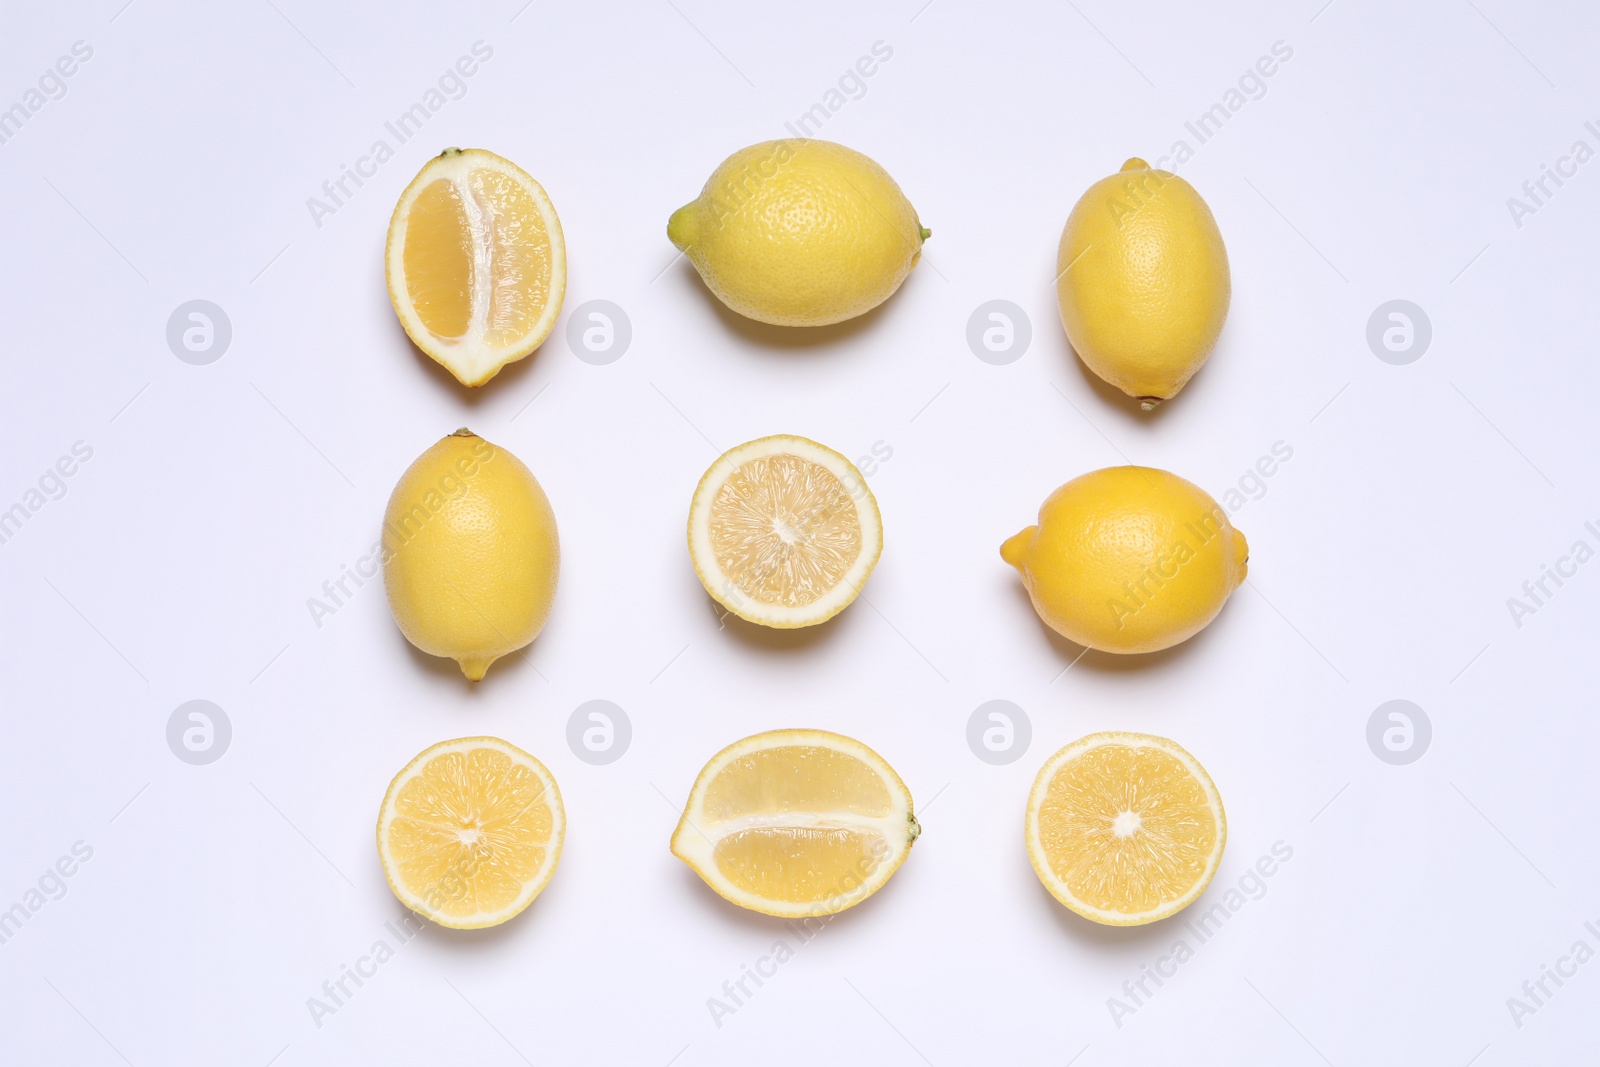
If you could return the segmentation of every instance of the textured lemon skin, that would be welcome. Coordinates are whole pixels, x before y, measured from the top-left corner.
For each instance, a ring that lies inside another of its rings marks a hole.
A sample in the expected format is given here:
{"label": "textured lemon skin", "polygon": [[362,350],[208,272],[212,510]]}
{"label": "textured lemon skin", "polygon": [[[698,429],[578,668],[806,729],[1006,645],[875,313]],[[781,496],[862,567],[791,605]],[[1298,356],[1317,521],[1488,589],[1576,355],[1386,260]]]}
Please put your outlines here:
{"label": "textured lemon skin", "polygon": [[469,680],[479,681],[495,659],[531,643],[548,618],[557,585],[559,548],[555,518],[546,495],[528,468],[510,452],[464,430],[444,438],[416,459],[398,481],[386,510],[382,534],[385,588],[394,618],[409,642],[426,653],[456,659]]}
{"label": "textured lemon skin", "polygon": [[782,326],[819,326],[847,320],[871,310],[895,292],[917,261],[926,235],[910,203],[889,174],[868,156],[829,141],[787,139],[760,143],[734,153],[710,175],[699,198],[676,211],[668,222],[668,238],[689,257],[709,289],[728,307],[747,318]]}
{"label": "textured lemon skin", "polygon": [[1223,509],[1203,490],[1176,475],[1154,468],[1127,466],[1102,469],[1076,478],[1057,489],[1041,506],[1038,525],[1026,528],[1005,542],[1000,555],[1018,570],[1038,615],[1058,633],[1083,646],[1116,653],[1149,653],[1179,644],[1207,626],[1245,577],[1248,548],[1244,535],[1232,527]]}
{"label": "textured lemon skin", "polygon": [[1128,394],[1152,403],[1175,396],[1208,359],[1223,328],[1231,297],[1231,276],[1222,237],[1209,207],[1189,183],[1168,171],[1155,170],[1136,157],[1125,164],[1121,172],[1093,184],[1073,208],[1061,236],[1057,265],[1057,296],[1063,326],[1080,359],[1098,376]]}

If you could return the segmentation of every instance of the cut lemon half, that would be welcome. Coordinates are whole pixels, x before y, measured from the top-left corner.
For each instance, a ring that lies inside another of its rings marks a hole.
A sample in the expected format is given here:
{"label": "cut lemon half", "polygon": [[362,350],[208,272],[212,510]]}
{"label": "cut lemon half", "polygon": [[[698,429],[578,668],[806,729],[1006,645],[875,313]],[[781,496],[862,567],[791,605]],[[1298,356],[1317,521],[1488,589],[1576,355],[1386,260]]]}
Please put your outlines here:
{"label": "cut lemon half", "polygon": [[402,194],[391,218],[386,245],[386,272],[390,298],[406,332],[417,346],[468,386],[481,386],[507,364],[526,357],[550,335],[562,305],[566,281],[565,249],[559,218],[542,186],[518,166],[487,150],[450,148],[426,164]]}
{"label": "cut lemon half", "polygon": [[775,628],[795,628],[819,624],[834,616],[856,598],[882,552],[882,524],[876,501],[858,469],[842,455],[812,440],[788,434],[752,440],[725,453],[704,474],[693,497],[688,524],[689,551],[697,574],[710,595],[732,613],[748,621]]}
{"label": "cut lemon half", "polygon": [[377,824],[378,853],[391,889],[403,905],[443,926],[460,929],[484,928],[502,923],[523,911],[550,881],[559,860],[565,832],[564,811],[556,782],[542,763],[517,747],[494,737],[468,737],[438,743],[419,754],[391,780]]}
{"label": "cut lemon half", "polygon": [[899,776],[878,754],[857,740],[822,730],[795,729],[766,732],[736,742],[715,755],[700,773],[671,841],[671,851],[723,897],[742,907],[773,916],[792,918],[830,915],[861,902],[883,886],[905,858],[921,830],[913,812],[911,795]]}
{"label": "cut lemon half", "polygon": [[1203,767],[1185,750],[1166,738],[1137,733],[1107,732],[1088,735],[1054,754],[1040,770],[1028,800],[1025,838],[1032,866],[1045,887],[1067,908],[1100,924],[1129,926],[1152,922],[1172,915],[1196,899],[1215,875],[1226,843],[1226,818],[1218,792]]}

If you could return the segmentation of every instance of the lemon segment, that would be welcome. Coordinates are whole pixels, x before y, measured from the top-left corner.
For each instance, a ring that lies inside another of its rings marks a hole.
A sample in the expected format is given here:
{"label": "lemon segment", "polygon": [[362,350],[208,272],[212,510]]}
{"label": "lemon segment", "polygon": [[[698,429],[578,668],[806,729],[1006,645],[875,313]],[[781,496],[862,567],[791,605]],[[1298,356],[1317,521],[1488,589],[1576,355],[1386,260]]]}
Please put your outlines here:
{"label": "lemon segment", "polygon": [[714,756],[700,773],[671,842],[671,851],[718,893],[737,905],[766,914],[794,918],[832,914],[859,903],[883,886],[905,858],[921,830],[913,813],[911,795],[899,777],[877,753],[853,738],[821,730],[777,730],[742,739]]}
{"label": "lemon segment", "polygon": [[821,326],[863,315],[895,292],[917,262],[929,231],[922,227],[912,206],[891,176],[871,158],[844,146],[821,140],[786,139],[760,143],[734,153],[711,174],[697,199],[673,212],[668,224],[668,239],[687,255],[712,293],[733,311],[752,319],[781,326]]}
{"label": "lemon segment", "polygon": [[1001,557],[1018,570],[1037,613],[1052,629],[1079,645],[1115,653],[1129,654],[1159,651],[1187,640],[1211,622],[1246,575],[1249,550],[1245,536],[1233,527],[1224,509],[1202,489],[1169,472],[1147,467],[1125,466],[1092,471],[1061,486],[1041,506],[1038,524],[1024,529],[1001,545]]}
{"label": "lemon segment", "polygon": [[525,909],[550,881],[560,857],[565,831],[564,811],[556,782],[541,762],[519,748],[493,737],[469,737],[438,743],[415,757],[389,784],[376,826],[379,857],[392,891],[403,905],[443,926],[462,929],[489,927],[506,921]]}
{"label": "lemon segment", "polygon": [[397,482],[386,509],[382,532],[383,578],[393,616],[407,639],[424,653],[456,659],[468,680],[481,681],[492,662],[529,644],[542,629],[552,608],[559,571],[559,543],[554,514],[536,478],[513,454],[463,429],[442,439],[416,459]]}
{"label": "lemon segment", "polygon": [[1134,157],[1118,173],[1093,184],[1075,205],[1065,225],[1058,249],[1056,289],[1061,319],[1072,346],[1086,366],[1105,381],[1142,401],[1146,409],[1177,394],[1210,356],[1223,328],[1231,297],[1231,277],[1226,249],[1210,208],[1189,183],[1171,172],[1154,169]]}
{"label": "lemon segment", "polygon": [[1226,842],[1226,818],[1219,794],[1201,764],[1173,741],[1147,734],[1108,732],[1089,735],[1060,750],[1041,768],[1029,797],[1026,815],[1026,841],[1030,860],[1043,885],[1065,906],[1084,917],[1106,925],[1140,925],[1168,917],[1197,899],[1216,873]]}
{"label": "lemon segment", "polygon": [[882,549],[882,528],[877,503],[857,468],[842,455],[806,438],[777,434],[740,445],[721,456],[703,476],[692,499],[688,525],[689,550],[697,574],[710,595],[731,612],[751,622],[778,628],[804,627],[826,621],[854,600],[876,563]]}
{"label": "lemon segment", "polygon": [[553,330],[565,293],[566,265],[563,235],[553,206],[540,184],[510,161],[482,149],[451,149],[427,163],[400,198],[391,219],[386,248],[386,272],[391,301],[411,341],[469,386],[483,385],[505,365],[531,354]]}

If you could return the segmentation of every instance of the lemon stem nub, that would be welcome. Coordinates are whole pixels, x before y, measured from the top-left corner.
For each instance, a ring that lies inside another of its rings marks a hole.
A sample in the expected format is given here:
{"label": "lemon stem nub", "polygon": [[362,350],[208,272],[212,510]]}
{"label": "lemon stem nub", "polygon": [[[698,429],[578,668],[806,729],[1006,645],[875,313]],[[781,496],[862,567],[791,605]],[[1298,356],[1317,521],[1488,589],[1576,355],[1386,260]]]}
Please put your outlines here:
{"label": "lemon stem nub", "polygon": [[920,235],[922,240],[925,241],[931,237],[932,232],[929,228],[925,227],[920,227]]}
{"label": "lemon stem nub", "polygon": [[466,427],[460,427],[451,434],[452,437],[472,437],[477,435],[475,434]]}
{"label": "lemon stem nub", "polygon": [[494,657],[478,657],[474,658],[465,658],[457,661],[467,679],[474,682],[480,681],[484,678],[489,667],[493,661]]}
{"label": "lemon stem nub", "polygon": [[1000,553],[1004,561],[1011,565],[1020,569],[1025,561],[1028,542],[1036,534],[1038,527],[1030,526],[1005,541],[1001,546]]}
{"label": "lemon stem nub", "polygon": [[1146,412],[1154,410],[1163,400],[1164,398],[1152,396],[1145,396],[1139,398],[1141,410]]}
{"label": "lemon stem nub", "polygon": [[670,242],[681,251],[686,252],[694,242],[698,231],[698,224],[695,214],[695,204],[691,203],[680,208],[670,216],[667,231]]}

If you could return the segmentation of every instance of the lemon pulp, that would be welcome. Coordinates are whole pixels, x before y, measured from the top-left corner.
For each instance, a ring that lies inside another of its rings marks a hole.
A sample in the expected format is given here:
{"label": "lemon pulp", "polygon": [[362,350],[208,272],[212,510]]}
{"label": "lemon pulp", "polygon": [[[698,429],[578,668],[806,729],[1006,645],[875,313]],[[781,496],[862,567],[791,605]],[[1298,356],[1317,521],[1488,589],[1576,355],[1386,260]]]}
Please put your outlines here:
{"label": "lemon pulp", "polygon": [[1095,921],[1117,925],[1141,924],[1172,914],[1197,897],[1214,874],[1226,839],[1225,817],[1214,786],[1196,760],[1171,741],[1149,735],[1110,733],[1087,736],[1055,755],[1040,772],[1028,804],[1027,833],[1030,857],[1044,885],[1066,906]]}
{"label": "lemon pulp", "polygon": [[548,882],[560,853],[564,832],[564,815],[556,783],[541,763],[526,753],[496,738],[467,738],[437,744],[416,757],[392,782],[379,819],[379,854],[394,893],[403,903],[443,925],[464,928],[497,925],[521,911]]}
{"label": "lemon pulp", "polygon": [[773,915],[800,916],[831,914],[859,902],[882,886],[904,858],[920,829],[913,815],[909,792],[886,762],[860,741],[819,730],[784,730],[748,737],[713,757],[699,777],[672,840],[672,851],[720,894],[739,905]]}

